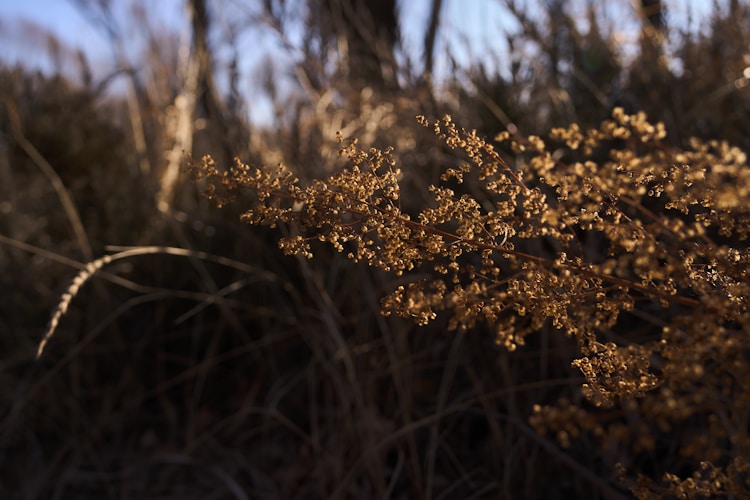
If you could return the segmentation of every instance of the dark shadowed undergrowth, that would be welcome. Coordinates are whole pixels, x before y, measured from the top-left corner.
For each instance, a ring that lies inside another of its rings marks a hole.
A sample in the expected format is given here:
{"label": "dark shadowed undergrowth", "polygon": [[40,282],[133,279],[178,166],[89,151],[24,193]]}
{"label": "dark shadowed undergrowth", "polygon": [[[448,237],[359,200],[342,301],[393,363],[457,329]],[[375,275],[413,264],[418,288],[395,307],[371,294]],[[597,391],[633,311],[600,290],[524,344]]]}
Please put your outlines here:
{"label": "dark shadowed undergrowth", "polygon": [[[502,1],[519,29],[501,35],[507,46],[497,65],[456,66],[443,82],[403,56],[388,1],[364,13],[337,9],[350,0],[310,0],[304,12],[290,11],[289,3],[269,0],[244,29],[273,31],[295,67],[273,60],[259,72],[275,112],[272,126],[254,126],[243,113],[256,99],[232,68],[241,52],[231,39],[228,70],[210,59],[223,37],[207,11],[193,10],[191,58],[180,57],[180,38],[142,13],[131,30],[143,38],[142,54],[100,82],[92,77],[81,54],[79,80],[17,68],[0,68],[0,358],[0,498],[279,498],[745,498],[750,496],[748,321],[750,91],[748,7],[728,0],[696,27],[677,28],[657,12],[631,20],[636,29],[624,48],[620,21],[593,4],[574,15],[565,2],[546,2],[537,14],[517,1]],[[363,44],[361,27],[382,23],[379,44]],[[284,97],[282,79],[291,73],[296,94]],[[106,2],[75,2],[94,16]],[[133,93],[108,94],[110,80]],[[180,172],[183,151],[195,158]],[[231,87],[223,96],[213,78]]]}

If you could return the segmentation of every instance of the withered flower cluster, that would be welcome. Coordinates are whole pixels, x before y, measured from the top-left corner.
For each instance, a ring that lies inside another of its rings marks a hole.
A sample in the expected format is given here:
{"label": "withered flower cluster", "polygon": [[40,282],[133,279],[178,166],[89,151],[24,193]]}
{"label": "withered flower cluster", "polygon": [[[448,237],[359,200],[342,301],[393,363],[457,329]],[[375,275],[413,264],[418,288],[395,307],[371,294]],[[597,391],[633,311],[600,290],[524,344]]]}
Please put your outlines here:
{"label": "withered flower cluster", "polygon": [[[656,492],[694,495],[733,494],[739,498],[749,493],[750,419],[750,313],[750,250],[746,247],[750,228],[750,170],[745,153],[725,143],[693,140],[685,150],[667,144],[663,124],[650,124],[644,114],[628,115],[618,108],[598,129],[582,130],[576,125],[552,130],[547,139],[499,134],[492,143],[444,118],[435,122],[419,117],[449,148],[462,151],[465,161],[443,172],[441,184],[428,187],[433,203],[413,215],[401,209],[400,171],[391,150],[359,149],[356,140],[339,139],[349,166],[329,178],[303,187],[286,167],[256,169],[240,163],[222,172],[207,158],[193,168],[198,180],[206,181],[206,194],[225,204],[242,189],[254,192],[258,202],[242,216],[245,223],[265,225],[287,224],[293,234],[279,241],[284,252],[312,257],[312,241],[325,241],[352,259],[398,275],[415,276],[382,300],[383,313],[411,318],[423,325],[445,312],[451,329],[463,330],[481,326],[492,331],[498,343],[511,350],[523,345],[527,336],[548,324],[577,341],[581,355],[574,363],[587,379],[582,392],[596,408],[621,408],[634,423],[617,425],[562,400],[557,406],[537,406],[530,420],[539,431],[553,433],[564,447],[582,433],[589,433],[605,445],[629,448],[634,454],[653,451],[660,436],[697,420],[709,430],[685,440],[679,453],[694,460],[695,476],[682,480],[672,474],[658,484],[642,477],[633,481],[633,492],[644,498]],[[629,328],[645,324],[652,328],[650,336],[628,336]],[[514,152],[512,163],[504,159],[499,150]]]}

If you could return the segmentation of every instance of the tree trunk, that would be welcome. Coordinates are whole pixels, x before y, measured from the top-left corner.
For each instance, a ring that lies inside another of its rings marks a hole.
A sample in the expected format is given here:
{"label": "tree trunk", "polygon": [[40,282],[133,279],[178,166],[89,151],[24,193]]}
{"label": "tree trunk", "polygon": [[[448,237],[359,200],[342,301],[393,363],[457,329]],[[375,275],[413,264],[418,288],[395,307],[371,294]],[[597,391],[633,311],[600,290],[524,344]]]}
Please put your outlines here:
{"label": "tree trunk", "polygon": [[317,3],[321,9],[321,35],[324,40],[332,39],[337,43],[342,66],[355,90],[370,86],[377,90],[393,89],[396,85],[396,68],[394,52],[398,39],[398,22],[395,0],[366,1],[362,0],[319,0],[309,5],[314,9]]}

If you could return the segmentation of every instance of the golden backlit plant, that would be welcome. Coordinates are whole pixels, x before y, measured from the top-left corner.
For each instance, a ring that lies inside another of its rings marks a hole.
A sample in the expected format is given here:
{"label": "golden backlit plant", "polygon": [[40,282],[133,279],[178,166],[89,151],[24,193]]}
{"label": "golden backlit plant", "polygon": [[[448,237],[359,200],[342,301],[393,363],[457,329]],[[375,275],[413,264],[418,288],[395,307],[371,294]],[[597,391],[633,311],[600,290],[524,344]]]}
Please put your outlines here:
{"label": "golden backlit plant", "polygon": [[[539,432],[552,434],[564,448],[586,433],[605,448],[627,450],[619,470],[635,495],[646,499],[651,494],[686,496],[729,494],[741,497],[750,493],[750,439],[749,298],[750,171],[745,153],[722,142],[692,140],[685,150],[667,143],[664,125],[649,123],[644,113],[627,115],[618,107],[597,129],[581,130],[576,124],[551,131],[548,138],[498,135],[493,143],[445,118],[432,122],[419,117],[450,149],[462,152],[464,160],[443,172],[441,184],[428,187],[433,203],[414,214],[401,207],[401,169],[391,149],[360,149],[355,141],[338,137],[349,166],[332,176],[303,187],[287,167],[255,168],[238,162],[227,171],[219,170],[208,156],[192,167],[197,180],[205,182],[207,195],[223,205],[241,191],[250,190],[258,200],[241,218],[252,225],[286,225],[290,233],[279,241],[285,253],[313,257],[314,241],[326,242],[350,258],[402,277],[404,283],[382,300],[382,314],[412,318],[423,326],[443,313],[454,331],[478,328],[491,331],[499,344],[512,351],[524,345],[527,337],[547,325],[576,340],[581,354],[573,363],[587,379],[581,390],[589,403],[580,406],[564,400],[553,406],[536,405],[529,421]],[[681,471],[696,471],[684,479],[670,473],[662,477],[633,476],[638,456],[658,453],[661,440],[677,434]],[[505,160],[500,151],[511,152],[512,161]]]}

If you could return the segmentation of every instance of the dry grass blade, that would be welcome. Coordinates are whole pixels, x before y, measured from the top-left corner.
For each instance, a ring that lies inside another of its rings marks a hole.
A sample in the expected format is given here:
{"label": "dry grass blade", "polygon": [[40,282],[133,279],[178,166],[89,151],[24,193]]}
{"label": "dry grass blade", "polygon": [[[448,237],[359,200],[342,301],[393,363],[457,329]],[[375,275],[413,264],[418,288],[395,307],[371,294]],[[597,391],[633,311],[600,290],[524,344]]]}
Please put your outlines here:
{"label": "dry grass blade", "polygon": [[20,119],[16,108],[10,100],[6,99],[4,101],[13,136],[16,142],[43,173],[55,190],[71,226],[77,243],[85,259],[90,261],[93,257],[93,253],[80,217],[74,203],[61,179],[55,170],[34,145],[27,139],[23,133]]}

